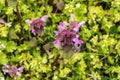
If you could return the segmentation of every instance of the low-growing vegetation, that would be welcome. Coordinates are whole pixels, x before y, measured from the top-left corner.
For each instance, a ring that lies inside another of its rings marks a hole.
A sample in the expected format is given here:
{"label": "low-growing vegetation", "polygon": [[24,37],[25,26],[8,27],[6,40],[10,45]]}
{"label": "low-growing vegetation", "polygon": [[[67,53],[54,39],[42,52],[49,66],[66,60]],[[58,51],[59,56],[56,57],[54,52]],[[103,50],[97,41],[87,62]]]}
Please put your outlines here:
{"label": "low-growing vegetation", "polygon": [[0,71],[0,80],[119,80],[120,78],[120,0],[0,0]]}

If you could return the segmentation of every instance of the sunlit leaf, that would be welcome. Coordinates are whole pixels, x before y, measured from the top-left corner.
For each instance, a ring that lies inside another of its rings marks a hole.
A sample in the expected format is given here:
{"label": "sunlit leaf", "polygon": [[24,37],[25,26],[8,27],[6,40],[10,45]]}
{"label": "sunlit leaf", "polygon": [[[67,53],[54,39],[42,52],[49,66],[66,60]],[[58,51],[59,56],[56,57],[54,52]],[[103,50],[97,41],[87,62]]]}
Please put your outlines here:
{"label": "sunlit leaf", "polygon": [[12,7],[13,9],[16,8],[17,2],[17,0],[6,0],[8,4],[8,6]]}
{"label": "sunlit leaf", "polygon": [[29,47],[35,47],[38,43],[37,39],[34,37],[29,41],[29,45],[28,43]]}
{"label": "sunlit leaf", "polygon": [[5,79],[2,72],[0,70],[0,80],[5,80]]}
{"label": "sunlit leaf", "polygon": [[3,66],[3,64],[7,63],[7,59],[5,54],[0,52],[0,64],[2,64]]}
{"label": "sunlit leaf", "polygon": [[12,52],[17,49],[17,44],[13,41],[9,41],[6,45],[6,51],[8,52]]}
{"label": "sunlit leaf", "polygon": [[62,0],[54,0],[53,3],[57,5],[56,6],[58,10],[62,10],[64,6],[64,1]]}
{"label": "sunlit leaf", "polygon": [[15,32],[15,30],[14,29],[10,29],[9,32],[9,38],[12,39],[19,39],[19,38]]}

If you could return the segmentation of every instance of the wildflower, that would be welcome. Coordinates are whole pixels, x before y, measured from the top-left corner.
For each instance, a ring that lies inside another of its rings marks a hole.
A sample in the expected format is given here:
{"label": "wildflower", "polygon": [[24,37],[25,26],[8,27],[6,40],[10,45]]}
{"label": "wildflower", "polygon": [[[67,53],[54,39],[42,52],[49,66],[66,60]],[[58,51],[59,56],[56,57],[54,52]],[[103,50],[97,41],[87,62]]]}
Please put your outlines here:
{"label": "wildflower", "polygon": [[[75,15],[71,15],[71,19],[70,17],[71,20],[68,24],[66,21],[67,24],[60,22],[59,25],[59,31],[54,31],[54,32],[56,36],[56,40],[54,42],[55,45],[58,45],[59,44],[62,49],[67,52],[71,50],[73,50],[77,52],[81,51],[80,50],[80,48],[83,43],[83,41],[81,40],[79,40],[80,35],[78,33],[80,26],[81,26],[86,23],[84,22],[86,21],[83,21],[79,23],[78,22],[73,20],[73,16]],[[68,26],[68,28],[65,27]]]}
{"label": "wildflower", "polygon": [[80,45],[84,42],[83,41],[78,39],[79,38],[79,34],[77,34],[77,33],[73,28],[69,28],[61,30],[61,28],[59,28],[59,32],[56,32],[55,30],[56,36],[57,39],[54,41],[54,44],[60,44],[65,51],[68,52],[70,50],[75,48],[75,44]]}
{"label": "wildflower", "polygon": [[15,65],[10,66],[6,64],[4,64],[4,68],[6,69],[3,70],[4,74],[8,73],[11,77],[13,77],[17,75],[18,76],[20,76],[23,71],[23,67],[19,67],[18,69]]}
{"label": "wildflower", "polygon": [[30,27],[31,30],[33,34],[43,35],[41,34],[44,32],[44,28],[46,20],[48,17],[46,14],[45,16],[44,16],[41,18],[36,18],[32,21],[28,19],[27,21],[26,19],[26,21]]}

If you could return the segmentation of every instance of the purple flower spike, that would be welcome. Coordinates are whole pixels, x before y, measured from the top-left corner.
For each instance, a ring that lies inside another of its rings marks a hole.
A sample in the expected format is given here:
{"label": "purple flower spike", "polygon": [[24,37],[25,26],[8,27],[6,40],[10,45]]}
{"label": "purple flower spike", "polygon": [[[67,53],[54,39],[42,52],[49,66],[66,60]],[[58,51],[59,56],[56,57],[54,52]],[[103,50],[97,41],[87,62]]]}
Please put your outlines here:
{"label": "purple flower spike", "polygon": [[18,76],[22,75],[21,74],[22,71],[23,73],[23,67],[19,67],[18,69],[15,65],[10,66],[6,64],[4,64],[4,68],[6,69],[3,70],[4,74],[8,73],[11,77],[13,77],[17,75]]}
{"label": "purple flower spike", "polygon": [[30,27],[31,31],[35,36],[37,33],[40,37],[43,33],[44,31],[44,28],[46,20],[48,17],[46,14],[45,16],[44,16],[41,18],[34,18],[34,20],[32,21],[28,19],[27,21],[26,19],[26,21]]}
{"label": "purple flower spike", "polygon": [[48,15],[43,16],[41,19],[43,22],[46,22],[46,20],[48,17]]}
{"label": "purple flower spike", "polygon": [[84,23],[85,25],[85,21],[83,21],[79,23],[76,21],[74,21],[74,15],[72,14],[70,14],[70,22],[69,23],[65,22],[60,22],[59,25],[59,31],[54,31],[54,32],[56,36],[56,41],[55,39],[54,43],[56,47],[56,44],[60,46],[55,48],[62,49],[66,52],[68,52],[72,50],[74,50],[76,52],[80,52],[81,44],[82,46],[83,42],[82,40],[79,40],[80,35],[78,31],[79,31],[80,25],[81,27]]}

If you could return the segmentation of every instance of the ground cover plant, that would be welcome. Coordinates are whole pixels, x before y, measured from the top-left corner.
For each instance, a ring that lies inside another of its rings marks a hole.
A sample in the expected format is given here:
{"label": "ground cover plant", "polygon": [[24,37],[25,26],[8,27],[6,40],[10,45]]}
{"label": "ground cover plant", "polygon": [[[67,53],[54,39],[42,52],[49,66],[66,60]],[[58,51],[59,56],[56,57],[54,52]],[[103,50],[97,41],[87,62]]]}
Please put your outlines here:
{"label": "ground cover plant", "polygon": [[0,80],[119,80],[120,78],[120,0],[0,0]]}

